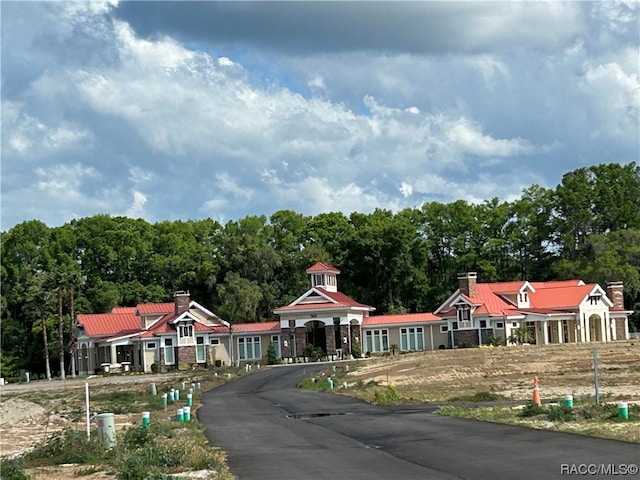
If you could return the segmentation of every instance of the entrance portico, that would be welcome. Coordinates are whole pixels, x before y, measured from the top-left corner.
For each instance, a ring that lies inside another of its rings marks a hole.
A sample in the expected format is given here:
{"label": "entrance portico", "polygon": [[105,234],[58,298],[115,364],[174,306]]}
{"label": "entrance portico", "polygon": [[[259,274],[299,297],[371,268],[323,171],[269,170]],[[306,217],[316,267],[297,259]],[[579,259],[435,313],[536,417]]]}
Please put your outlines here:
{"label": "entrance portico", "polygon": [[281,340],[282,357],[285,362],[308,360],[306,353],[309,344],[321,350],[324,356],[331,360],[347,357],[351,354],[351,345],[353,340],[361,341],[363,320],[374,308],[357,302],[337,290],[337,276],[340,271],[324,263],[317,263],[306,271],[310,278],[311,288],[300,297],[290,304],[275,310],[274,313],[279,315],[282,333]]}

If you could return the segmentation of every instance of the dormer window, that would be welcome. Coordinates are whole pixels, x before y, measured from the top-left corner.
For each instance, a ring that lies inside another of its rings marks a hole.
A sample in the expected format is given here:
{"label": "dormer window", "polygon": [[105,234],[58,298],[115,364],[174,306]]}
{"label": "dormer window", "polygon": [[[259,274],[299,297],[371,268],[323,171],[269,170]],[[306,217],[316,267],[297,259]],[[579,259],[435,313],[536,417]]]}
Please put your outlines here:
{"label": "dormer window", "polygon": [[180,325],[179,328],[179,336],[182,338],[189,338],[193,337],[193,326],[191,325]]}
{"label": "dormer window", "polygon": [[314,277],[314,285],[317,286],[321,286],[324,284],[323,279],[323,275],[321,274],[316,274]]}
{"label": "dormer window", "polygon": [[457,316],[459,328],[463,329],[471,327],[471,311],[470,306],[466,305],[458,305],[457,308]]}

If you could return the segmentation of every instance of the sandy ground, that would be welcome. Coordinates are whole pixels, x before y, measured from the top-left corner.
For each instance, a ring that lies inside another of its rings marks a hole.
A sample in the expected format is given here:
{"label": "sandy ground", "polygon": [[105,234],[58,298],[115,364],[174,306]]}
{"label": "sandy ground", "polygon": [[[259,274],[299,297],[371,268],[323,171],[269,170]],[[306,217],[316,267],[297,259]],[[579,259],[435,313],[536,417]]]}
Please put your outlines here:
{"label": "sandy ground", "polygon": [[[538,376],[542,401],[560,398],[567,394],[588,397],[594,395],[593,348],[597,348],[599,391],[602,402],[621,400],[640,403],[640,340],[606,344],[533,346],[447,350],[372,358],[362,362],[349,376],[350,383],[374,380],[381,384],[394,383],[398,388],[415,395],[415,400],[444,401],[452,397],[482,391],[499,393],[513,399],[531,399],[534,376]],[[19,385],[0,386],[0,457],[9,458],[18,455],[49,436],[54,431],[69,427],[82,431],[86,429],[86,415],[81,408],[86,382],[90,384],[90,391],[113,388],[113,384],[134,384],[143,390],[153,381],[171,381],[171,376],[159,375],[100,377],[89,379],[46,382],[42,381]],[[30,471],[36,480],[42,479],[53,480],[73,478],[79,466],[65,466]],[[136,424],[140,420],[137,415],[115,415],[116,430]],[[82,477],[89,480],[105,478],[104,472]],[[74,399],[76,403],[61,401],[61,398]]]}
{"label": "sandy ground", "polygon": [[572,344],[541,346],[521,346],[433,351],[375,358],[349,375],[352,382],[374,380],[382,384],[392,383],[410,395],[414,392],[416,400],[444,401],[453,397],[483,391],[498,393],[515,400],[531,399],[534,376],[538,377],[540,394],[543,400],[562,398],[567,394],[585,397],[593,396],[595,392],[593,350],[597,351],[599,394],[602,401],[624,400],[640,402],[640,340],[603,344]]}

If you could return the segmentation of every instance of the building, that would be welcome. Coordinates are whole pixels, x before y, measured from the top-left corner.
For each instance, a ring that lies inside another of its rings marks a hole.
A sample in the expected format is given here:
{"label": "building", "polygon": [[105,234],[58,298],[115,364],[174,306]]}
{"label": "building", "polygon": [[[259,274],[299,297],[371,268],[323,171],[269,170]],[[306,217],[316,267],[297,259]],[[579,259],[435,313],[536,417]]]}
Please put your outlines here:
{"label": "building", "polygon": [[363,354],[395,353],[474,346],[496,342],[545,344],[558,343],[605,342],[629,339],[628,316],[632,312],[624,308],[622,282],[609,283],[606,291],[596,284],[586,284],[580,280],[545,282],[516,281],[512,282],[479,283],[474,272],[459,275],[458,287],[435,312],[397,315],[372,315],[376,308],[358,302],[338,290],[339,270],[320,261],[306,270],[311,287],[293,302],[273,310],[279,321],[258,323],[230,324],[191,299],[188,292],[176,292],[173,303],[141,304],[135,307],[119,307],[107,314],[77,315],[78,373],[85,374],[107,369],[137,369],[147,372],[157,369],[180,369],[238,363],[264,363],[271,343],[277,357],[286,363],[309,361],[315,351],[330,360],[350,358],[356,342]]}

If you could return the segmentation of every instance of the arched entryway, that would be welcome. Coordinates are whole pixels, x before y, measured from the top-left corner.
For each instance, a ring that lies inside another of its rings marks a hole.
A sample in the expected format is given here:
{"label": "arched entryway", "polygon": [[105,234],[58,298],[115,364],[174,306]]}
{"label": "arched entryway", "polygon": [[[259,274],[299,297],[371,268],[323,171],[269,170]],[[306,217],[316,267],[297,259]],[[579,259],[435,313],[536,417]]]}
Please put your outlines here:
{"label": "arched entryway", "polygon": [[327,351],[326,340],[325,324],[320,321],[310,321],[305,324],[306,340],[306,346],[312,346],[316,349],[320,349],[325,355]]}

